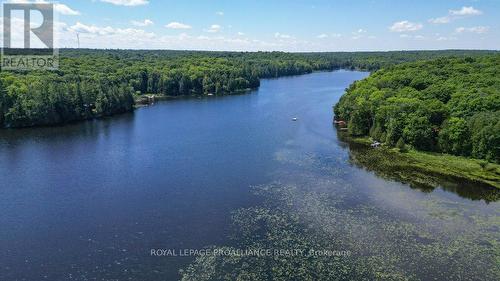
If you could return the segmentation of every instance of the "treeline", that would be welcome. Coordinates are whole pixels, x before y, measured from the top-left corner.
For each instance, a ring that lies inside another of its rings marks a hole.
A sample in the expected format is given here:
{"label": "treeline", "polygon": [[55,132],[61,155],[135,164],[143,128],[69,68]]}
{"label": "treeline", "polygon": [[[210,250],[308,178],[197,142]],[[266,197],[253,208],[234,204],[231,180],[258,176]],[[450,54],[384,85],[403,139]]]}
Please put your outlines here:
{"label": "treeline", "polygon": [[309,73],[320,70],[348,69],[373,70],[403,62],[447,56],[480,56],[490,52],[480,51],[450,51],[339,53],[302,53],[258,52],[254,53],[232,52],[158,51],[66,49],[61,51],[60,69],[52,72],[46,71],[23,72],[1,71],[0,76],[0,127],[20,127],[57,124],[93,118],[133,110],[134,98],[146,94],[157,94],[170,96],[193,95],[222,95],[231,94],[242,90],[256,88],[260,85],[260,79]]}
{"label": "treeline", "polygon": [[352,85],[334,108],[336,118],[347,121],[349,134],[357,136],[369,136],[386,144],[404,149],[409,146],[419,150],[440,152],[477,158],[500,163],[500,55],[460,58],[446,58],[402,64],[378,71],[367,78]]}
{"label": "treeline", "polygon": [[0,79],[0,117],[0,124],[4,127],[26,127],[31,126],[59,124],[105,116],[129,111],[133,109],[134,102],[133,91],[127,84],[112,80],[100,78],[80,77],[56,77],[48,76],[44,78],[40,76],[36,77],[25,76],[22,80],[11,76]]}

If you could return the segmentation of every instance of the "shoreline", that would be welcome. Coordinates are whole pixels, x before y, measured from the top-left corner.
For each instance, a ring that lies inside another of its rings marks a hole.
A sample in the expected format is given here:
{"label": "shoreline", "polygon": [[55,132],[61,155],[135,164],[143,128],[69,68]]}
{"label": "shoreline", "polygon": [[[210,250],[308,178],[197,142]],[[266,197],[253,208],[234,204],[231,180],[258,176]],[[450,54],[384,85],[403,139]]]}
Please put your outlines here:
{"label": "shoreline", "polygon": [[440,186],[448,180],[484,188],[500,191],[500,165],[481,160],[457,156],[412,150],[404,153],[399,151],[395,148],[391,148],[384,146],[376,148],[371,148],[371,141],[369,137],[359,138],[352,138],[339,131],[340,140],[350,145],[350,151],[358,149],[357,153],[353,153],[353,160],[364,167],[384,175],[391,178],[396,178],[401,182],[432,187],[434,188]]}
{"label": "shoreline", "polygon": [[[223,94],[215,95],[217,94],[203,95],[181,95],[175,96],[159,94],[150,94],[135,96],[134,99],[134,108],[146,107],[158,101],[180,100],[183,99],[200,99],[207,98],[226,97],[230,96],[243,95],[259,89],[258,87],[256,88],[249,88],[245,89],[237,90],[228,94]],[[140,99],[148,98],[153,103],[147,103]]]}
{"label": "shoreline", "polygon": [[[216,98],[233,96],[249,94],[254,91],[258,90],[261,86],[253,88],[239,89],[230,93],[222,94],[200,95],[190,94],[192,95],[180,95],[176,96],[157,94],[133,95],[134,101],[131,109],[108,114],[92,116],[87,118],[72,120],[66,120],[61,122],[49,124],[41,124],[21,126],[11,126],[5,127],[0,125],[0,130],[14,130],[34,128],[61,127],[68,125],[102,119],[106,118],[110,118],[124,114],[130,113],[134,113],[136,109],[150,106],[158,101],[164,101],[186,99],[197,99]],[[333,69],[317,70],[311,72],[291,75],[284,75],[276,77],[269,77],[259,78],[260,81],[265,80],[270,80],[296,76],[300,76],[323,72],[350,71],[362,71],[369,72],[368,70],[364,70],[361,68],[350,69],[342,68],[337,68]],[[147,98],[148,102],[145,101]]]}

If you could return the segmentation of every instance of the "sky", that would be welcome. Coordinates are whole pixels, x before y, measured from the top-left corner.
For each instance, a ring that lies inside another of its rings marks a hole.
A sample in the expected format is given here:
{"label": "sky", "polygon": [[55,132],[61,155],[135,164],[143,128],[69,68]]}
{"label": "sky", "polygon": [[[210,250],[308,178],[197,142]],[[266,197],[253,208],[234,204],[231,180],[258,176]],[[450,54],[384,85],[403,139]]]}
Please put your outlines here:
{"label": "sky", "polygon": [[[500,0],[349,0],[182,0],[61,0],[54,6],[57,13],[56,26],[57,47],[78,48],[77,33],[81,48],[209,50],[232,51],[365,51],[453,49],[500,49]],[[23,16],[20,11],[12,14],[12,25],[22,30]],[[32,11],[32,28],[40,24],[41,16]],[[49,0],[11,0],[6,2],[46,2]],[[22,31],[20,36],[13,35],[13,46],[22,41]],[[38,40],[33,34],[32,41]]]}

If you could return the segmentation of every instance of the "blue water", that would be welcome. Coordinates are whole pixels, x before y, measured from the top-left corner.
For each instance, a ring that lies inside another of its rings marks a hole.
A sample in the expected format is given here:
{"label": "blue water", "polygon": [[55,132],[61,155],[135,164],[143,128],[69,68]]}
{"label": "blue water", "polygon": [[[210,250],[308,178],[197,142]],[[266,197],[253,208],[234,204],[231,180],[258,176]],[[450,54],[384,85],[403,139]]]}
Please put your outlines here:
{"label": "blue water", "polygon": [[430,196],[455,200],[487,212],[498,211],[498,205],[464,199],[453,193],[437,190],[430,195],[401,184],[379,178],[370,172],[350,164],[348,147],[338,140],[332,121],[332,106],[352,82],[366,77],[369,73],[338,71],[262,81],[260,89],[247,95],[165,101],[129,114],[60,127],[0,131],[0,280],[169,280],[177,278],[179,268],[191,262],[192,258],[158,258],[149,256],[151,248],[199,248],[209,245],[227,245],[231,222],[231,211],[259,203],[250,190],[252,186],[279,180],[288,171],[311,170],[315,162],[304,161],[304,157],[320,154],[322,163],[331,163],[331,169],[350,171],[349,176],[370,199],[379,204],[393,204],[399,209],[405,206],[398,197],[377,197],[371,194],[395,189],[421,201]]}

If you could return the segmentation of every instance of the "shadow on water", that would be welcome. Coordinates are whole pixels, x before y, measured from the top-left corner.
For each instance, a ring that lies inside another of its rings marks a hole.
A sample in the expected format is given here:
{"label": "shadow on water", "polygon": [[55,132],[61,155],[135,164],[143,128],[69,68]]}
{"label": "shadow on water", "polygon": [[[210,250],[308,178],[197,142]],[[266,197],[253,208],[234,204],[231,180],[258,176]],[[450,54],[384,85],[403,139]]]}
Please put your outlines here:
{"label": "shadow on water", "polygon": [[358,167],[366,169],[373,172],[378,176],[388,179],[395,180],[407,184],[413,189],[419,190],[425,193],[429,193],[434,191],[438,188],[456,194],[461,197],[472,200],[483,200],[487,203],[500,201],[500,190],[485,184],[468,181],[468,180],[441,175],[437,173],[433,174],[417,170],[413,167],[404,166],[404,159],[399,159],[394,155],[381,155],[380,151],[372,149],[366,145],[358,143],[349,142],[345,133],[338,131],[337,133],[338,139],[342,141],[349,149],[349,161]]}
{"label": "shadow on water", "polygon": [[72,123],[60,125],[41,127],[26,128],[4,129],[0,130],[0,148],[5,146],[9,148],[14,148],[25,142],[28,142],[44,140],[57,141],[66,141],[71,138],[92,138],[101,135],[109,135],[112,126],[128,126],[131,130],[134,123],[134,111],[112,116]]}

